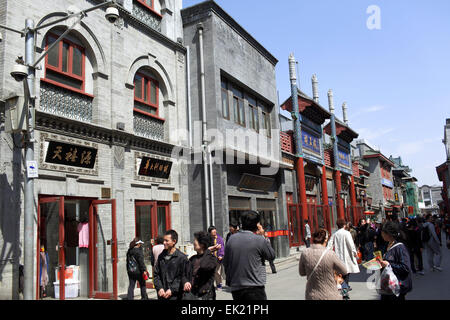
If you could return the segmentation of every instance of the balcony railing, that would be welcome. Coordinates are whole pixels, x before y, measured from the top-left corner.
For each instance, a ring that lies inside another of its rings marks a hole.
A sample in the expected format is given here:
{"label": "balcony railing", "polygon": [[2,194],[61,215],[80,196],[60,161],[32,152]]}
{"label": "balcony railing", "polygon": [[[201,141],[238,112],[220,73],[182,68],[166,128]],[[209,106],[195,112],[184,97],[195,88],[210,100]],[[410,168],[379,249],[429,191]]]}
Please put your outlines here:
{"label": "balcony railing", "polygon": [[93,98],[64,88],[41,81],[40,94],[40,110],[60,116],[86,122],[92,122],[92,104]]}
{"label": "balcony railing", "polygon": [[149,9],[144,7],[143,5],[136,1],[133,1],[133,8],[132,15],[137,19],[154,29],[159,32],[161,32],[161,21],[162,19],[157,13],[153,12]]}
{"label": "balcony railing", "polygon": [[155,118],[148,117],[134,112],[134,130],[135,134],[143,137],[155,140],[162,141],[164,140],[164,120],[160,120]]}

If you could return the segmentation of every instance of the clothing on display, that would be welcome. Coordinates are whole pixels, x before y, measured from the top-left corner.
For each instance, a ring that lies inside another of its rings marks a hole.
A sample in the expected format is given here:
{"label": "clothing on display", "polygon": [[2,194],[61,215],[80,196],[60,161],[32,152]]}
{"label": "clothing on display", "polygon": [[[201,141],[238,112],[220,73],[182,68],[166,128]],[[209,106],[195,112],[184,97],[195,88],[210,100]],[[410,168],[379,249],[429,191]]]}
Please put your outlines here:
{"label": "clothing on display", "polygon": [[80,223],[78,226],[78,246],[81,248],[88,248],[89,244],[89,228],[88,223]]}

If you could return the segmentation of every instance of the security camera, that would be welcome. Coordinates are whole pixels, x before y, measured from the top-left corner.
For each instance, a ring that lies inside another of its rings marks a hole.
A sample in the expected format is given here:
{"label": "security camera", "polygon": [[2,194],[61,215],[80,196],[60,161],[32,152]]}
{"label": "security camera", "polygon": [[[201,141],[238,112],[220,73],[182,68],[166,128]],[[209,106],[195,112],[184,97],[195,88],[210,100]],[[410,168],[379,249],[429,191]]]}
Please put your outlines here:
{"label": "security camera", "polygon": [[106,9],[106,11],[105,18],[111,23],[115,23],[119,18],[119,11],[115,6],[111,6]]}
{"label": "security camera", "polygon": [[28,70],[27,66],[20,64],[15,64],[11,73],[11,75],[16,81],[20,82],[24,80],[28,75]]}

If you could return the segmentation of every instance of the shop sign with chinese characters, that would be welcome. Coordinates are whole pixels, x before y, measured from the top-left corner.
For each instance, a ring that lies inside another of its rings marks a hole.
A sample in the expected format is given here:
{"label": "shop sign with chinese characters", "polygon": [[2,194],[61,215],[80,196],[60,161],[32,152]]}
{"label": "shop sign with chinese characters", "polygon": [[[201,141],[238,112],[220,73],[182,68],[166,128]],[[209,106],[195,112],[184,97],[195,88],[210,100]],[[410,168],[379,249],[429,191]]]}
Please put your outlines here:
{"label": "shop sign with chinese characters", "polygon": [[40,169],[61,171],[92,175],[98,175],[98,165],[97,161],[98,149],[98,144],[53,134],[41,133],[40,154]]}
{"label": "shop sign with chinese characters", "polygon": [[45,162],[50,163],[65,165],[89,169],[93,169],[97,153],[97,149],[70,144],[54,141],[50,141],[47,151]]}
{"label": "shop sign with chinese characters", "polygon": [[307,151],[309,151],[318,156],[321,156],[320,142],[319,138],[303,130],[302,131],[302,144],[303,148]]}
{"label": "shop sign with chinese characters", "polygon": [[141,181],[145,181],[159,183],[170,183],[170,179],[171,171],[173,163],[170,158],[140,152],[136,152],[135,155],[136,166],[135,179]]}
{"label": "shop sign with chinese characters", "polygon": [[345,151],[341,149],[339,149],[338,152],[338,159],[339,165],[344,167],[346,168],[350,168],[350,156],[349,152]]}

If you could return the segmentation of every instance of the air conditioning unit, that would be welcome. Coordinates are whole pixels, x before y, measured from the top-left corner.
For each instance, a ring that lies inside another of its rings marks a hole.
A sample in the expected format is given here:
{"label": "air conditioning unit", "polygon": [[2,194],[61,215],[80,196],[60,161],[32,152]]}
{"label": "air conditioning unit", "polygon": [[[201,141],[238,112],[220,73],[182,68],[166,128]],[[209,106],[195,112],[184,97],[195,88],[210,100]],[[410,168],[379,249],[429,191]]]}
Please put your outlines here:
{"label": "air conditioning unit", "polygon": [[27,104],[26,106],[27,101],[23,95],[19,95],[10,97],[5,100],[6,104],[5,113],[5,133],[15,133],[27,130]]}

